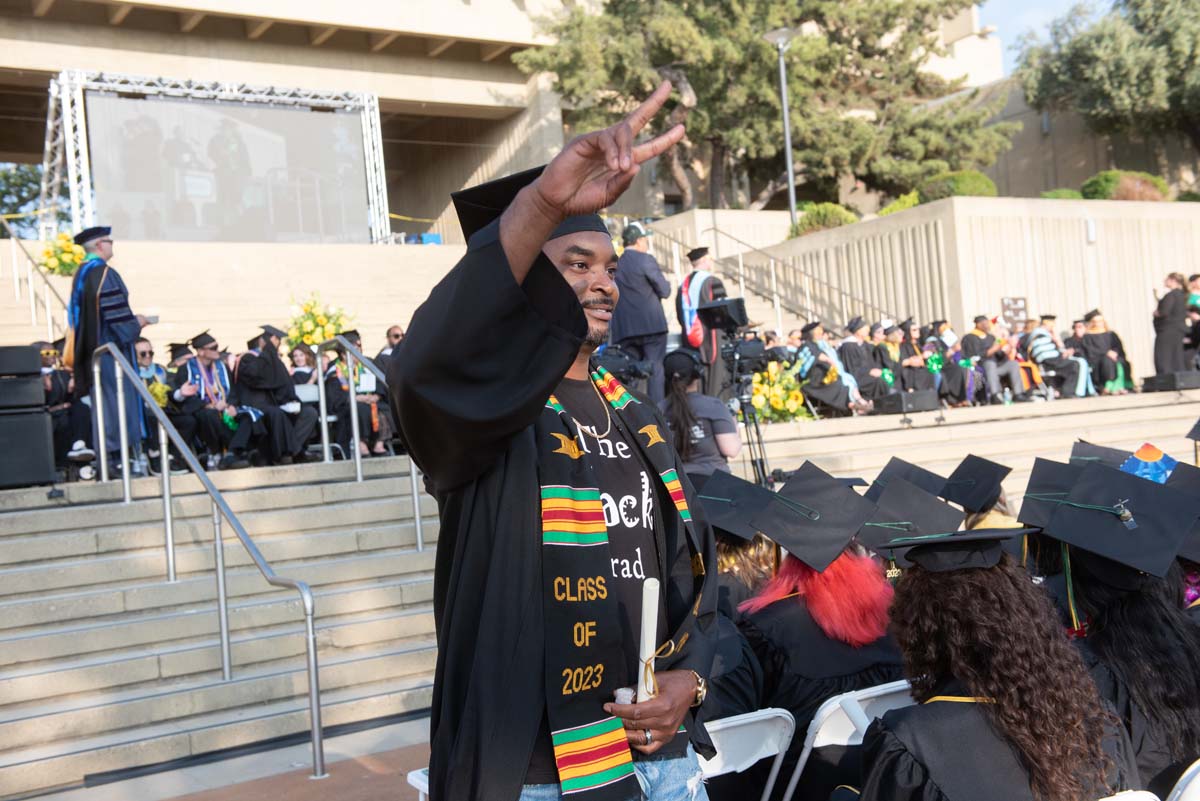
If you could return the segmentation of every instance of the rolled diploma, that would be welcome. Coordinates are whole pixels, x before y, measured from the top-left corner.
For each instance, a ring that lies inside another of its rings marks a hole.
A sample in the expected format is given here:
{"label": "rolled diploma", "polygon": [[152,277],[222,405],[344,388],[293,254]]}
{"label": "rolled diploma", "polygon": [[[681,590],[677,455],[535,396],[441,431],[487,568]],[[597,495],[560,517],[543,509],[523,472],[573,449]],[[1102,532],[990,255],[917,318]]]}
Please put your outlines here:
{"label": "rolled diploma", "polygon": [[641,633],[639,647],[638,686],[637,699],[640,703],[655,696],[653,685],[649,682],[645,665],[653,659],[656,650],[659,591],[659,581],[654,578],[649,578],[644,581],[641,614]]}

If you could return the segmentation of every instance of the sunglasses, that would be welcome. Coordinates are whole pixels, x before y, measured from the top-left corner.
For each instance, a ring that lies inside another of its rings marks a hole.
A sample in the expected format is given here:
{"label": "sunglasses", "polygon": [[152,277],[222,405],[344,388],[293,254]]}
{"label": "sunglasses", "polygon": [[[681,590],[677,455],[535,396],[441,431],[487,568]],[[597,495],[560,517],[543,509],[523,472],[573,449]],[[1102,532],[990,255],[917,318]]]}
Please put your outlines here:
{"label": "sunglasses", "polygon": [[151,357],[155,354],[153,350],[141,350],[136,352],[137,358],[147,357]]}
{"label": "sunglasses", "polygon": [[60,352],[56,349],[49,349],[45,350],[41,350],[40,355],[43,357],[52,357],[60,355]]}
{"label": "sunglasses", "polygon": [[392,341],[399,341],[403,339],[404,334],[394,334],[387,337]]}

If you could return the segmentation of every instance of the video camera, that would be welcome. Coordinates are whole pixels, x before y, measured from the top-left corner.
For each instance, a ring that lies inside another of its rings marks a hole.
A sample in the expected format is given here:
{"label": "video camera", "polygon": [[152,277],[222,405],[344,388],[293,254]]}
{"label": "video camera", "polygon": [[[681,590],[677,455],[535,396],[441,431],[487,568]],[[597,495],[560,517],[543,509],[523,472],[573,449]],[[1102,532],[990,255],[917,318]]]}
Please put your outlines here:
{"label": "video camera", "polygon": [[637,380],[647,379],[651,376],[654,366],[651,361],[634,359],[628,352],[616,345],[611,345],[604,348],[597,358],[597,363],[624,384],[632,384]]}

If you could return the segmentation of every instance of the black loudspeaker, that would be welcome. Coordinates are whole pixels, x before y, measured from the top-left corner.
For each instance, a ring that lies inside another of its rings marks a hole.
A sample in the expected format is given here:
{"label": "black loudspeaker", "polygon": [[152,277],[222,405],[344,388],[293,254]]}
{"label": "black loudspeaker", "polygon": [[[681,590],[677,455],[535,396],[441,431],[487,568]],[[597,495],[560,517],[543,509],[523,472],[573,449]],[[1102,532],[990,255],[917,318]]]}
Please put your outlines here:
{"label": "black loudspeaker", "polygon": [[0,375],[18,375],[39,374],[41,366],[41,354],[37,348],[30,346],[2,346],[0,350]]}
{"label": "black loudspeaker", "polygon": [[31,376],[0,377],[0,409],[21,409],[27,411],[43,407],[45,403],[45,392],[41,375],[36,374]]}
{"label": "black loudspeaker", "polygon": [[1168,391],[1176,391],[1200,388],[1200,371],[1182,371],[1149,377],[1144,380],[1142,388],[1143,392]]}
{"label": "black loudspeaker", "polygon": [[6,488],[55,483],[57,477],[54,460],[51,416],[44,411],[0,414],[0,487]]}
{"label": "black loudspeaker", "polygon": [[874,411],[878,414],[896,414],[927,411],[937,411],[940,407],[936,390],[917,390],[919,391],[893,393],[878,399],[874,403]]}

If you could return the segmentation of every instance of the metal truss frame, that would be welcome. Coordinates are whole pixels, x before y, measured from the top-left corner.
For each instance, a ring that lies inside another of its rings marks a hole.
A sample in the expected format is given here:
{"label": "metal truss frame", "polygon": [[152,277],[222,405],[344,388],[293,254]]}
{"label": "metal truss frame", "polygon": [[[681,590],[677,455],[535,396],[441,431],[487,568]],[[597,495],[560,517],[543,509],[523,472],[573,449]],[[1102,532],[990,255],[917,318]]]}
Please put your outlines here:
{"label": "metal truss frame", "polygon": [[[327,110],[356,111],[360,114],[365,159],[370,237],[377,244],[390,239],[390,223],[378,98],[372,93],[326,91],[276,87],[264,87],[234,82],[202,81],[67,69],[51,80],[40,209],[53,201],[61,184],[62,168],[65,162],[69,189],[72,226],[78,230],[95,224],[94,196],[89,154],[84,93],[88,91],[181,98],[246,104],[250,103]],[[55,222],[52,215],[49,220],[43,217],[42,230],[50,230]]]}

